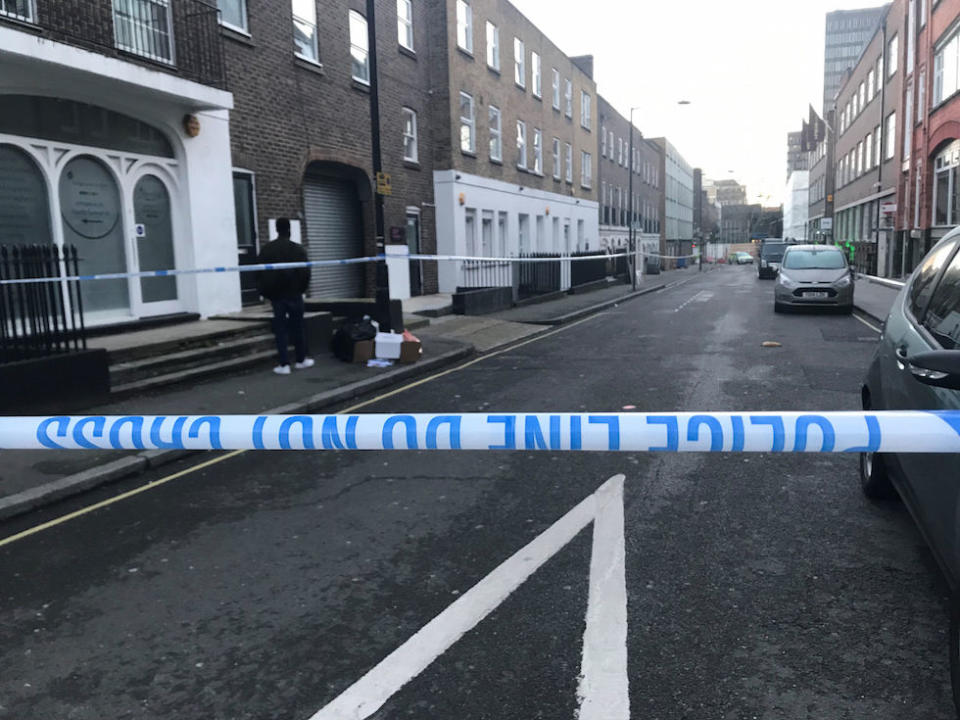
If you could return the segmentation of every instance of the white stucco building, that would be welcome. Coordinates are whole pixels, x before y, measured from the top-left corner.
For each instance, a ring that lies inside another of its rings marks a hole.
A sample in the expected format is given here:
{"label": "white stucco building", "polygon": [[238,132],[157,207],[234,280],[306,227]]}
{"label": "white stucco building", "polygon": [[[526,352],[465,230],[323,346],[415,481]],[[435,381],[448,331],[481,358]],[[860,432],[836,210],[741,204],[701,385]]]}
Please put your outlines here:
{"label": "white stucco building", "polygon": [[783,237],[802,241],[807,239],[807,229],[809,213],[809,170],[795,170],[790,175],[787,182],[784,202]]}
{"label": "white stucco building", "polygon": [[[73,245],[79,250],[81,274],[200,268],[238,264],[229,134],[230,93],[186,77],[197,75],[186,52],[175,58],[176,33],[193,31],[176,20],[129,32],[133,20],[114,7],[112,37],[119,53],[110,47],[99,52],[47,38],[62,37],[57,27],[45,28],[43,37],[29,27],[40,22],[28,2],[14,24],[0,27],[0,243]],[[236,273],[84,282],[82,291],[87,324],[113,323],[138,318],[194,311],[204,316],[240,309],[240,289]],[[170,71],[125,58],[133,55],[142,57]]]}

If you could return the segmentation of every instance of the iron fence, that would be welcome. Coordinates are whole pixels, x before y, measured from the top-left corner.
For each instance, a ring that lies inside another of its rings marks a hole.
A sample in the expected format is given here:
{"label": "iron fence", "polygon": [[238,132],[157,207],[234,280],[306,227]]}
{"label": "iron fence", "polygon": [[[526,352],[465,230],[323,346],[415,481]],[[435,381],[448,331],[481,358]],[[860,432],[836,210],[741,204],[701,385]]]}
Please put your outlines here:
{"label": "iron fence", "polygon": [[[6,284],[0,286],[0,364],[82,350],[87,347],[79,280],[55,282]],[[23,246],[0,246],[0,280],[39,278],[56,278],[79,275],[77,248],[68,245],[62,251],[55,245]]]}
{"label": "iron fence", "polygon": [[460,276],[458,285],[462,288],[475,289],[497,287],[512,287],[513,284],[511,262],[503,260],[465,260],[460,263]]}
{"label": "iron fence", "polygon": [[[617,258],[594,257],[594,259],[571,262],[571,285],[575,287],[604,279],[612,274],[611,264]],[[572,257],[596,256],[596,252],[586,252],[572,253]]]}
{"label": "iron fence", "polygon": [[560,291],[562,287],[562,258],[560,254],[534,253],[530,254],[521,254],[520,258],[533,258],[543,260],[539,262],[517,263],[519,277],[518,292],[519,298],[523,299]]}

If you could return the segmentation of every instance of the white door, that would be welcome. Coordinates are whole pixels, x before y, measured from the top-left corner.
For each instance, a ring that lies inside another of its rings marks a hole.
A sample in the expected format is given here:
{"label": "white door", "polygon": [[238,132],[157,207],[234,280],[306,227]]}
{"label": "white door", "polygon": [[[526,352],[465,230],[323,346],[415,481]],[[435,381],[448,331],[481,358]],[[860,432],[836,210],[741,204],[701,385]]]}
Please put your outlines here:
{"label": "white door", "polygon": [[[138,271],[160,271],[176,268],[173,232],[173,211],[170,194],[164,182],[155,175],[145,175],[138,180],[133,191],[134,230],[133,235],[134,264]],[[133,292],[134,314],[141,317],[175,313],[183,310],[176,276],[145,277],[134,283]]]}

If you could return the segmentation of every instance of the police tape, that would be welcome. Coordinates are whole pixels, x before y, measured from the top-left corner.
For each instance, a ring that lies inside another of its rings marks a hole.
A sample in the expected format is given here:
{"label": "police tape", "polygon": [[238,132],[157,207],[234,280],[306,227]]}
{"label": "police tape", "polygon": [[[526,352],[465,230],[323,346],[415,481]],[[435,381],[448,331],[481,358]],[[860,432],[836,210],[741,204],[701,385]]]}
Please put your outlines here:
{"label": "police tape", "polygon": [[628,413],[498,413],[293,415],[217,415],[0,417],[0,449],[92,449],[138,450],[155,449],[223,450],[453,450],[687,452],[960,453],[960,411],[883,411],[875,412],[738,412]]}
{"label": "police tape", "polygon": [[[24,277],[0,279],[0,285],[48,284],[69,281],[100,281],[181,276],[209,274],[240,273],[303,268],[344,266],[389,261],[417,260],[422,261],[453,262],[522,263],[581,262],[596,260],[606,260],[623,257],[629,257],[630,253],[618,253],[577,256],[528,257],[496,257],[416,254],[408,255],[379,255],[355,258],[281,263],[254,264],[238,266],[220,266],[190,269],[174,269],[77,275],[67,275],[52,277]],[[697,256],[670,256],[638,252],[638,255],[654,256],[669,259],[683,259]]]}

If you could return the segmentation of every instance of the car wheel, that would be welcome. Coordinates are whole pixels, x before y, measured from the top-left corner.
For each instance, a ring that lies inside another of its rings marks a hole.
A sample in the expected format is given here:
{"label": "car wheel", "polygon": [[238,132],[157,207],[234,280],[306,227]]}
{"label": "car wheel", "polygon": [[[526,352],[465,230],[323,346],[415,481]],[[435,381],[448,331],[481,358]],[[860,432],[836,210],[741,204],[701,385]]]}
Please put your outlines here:
{"label": "car wheel", "polygon": [[877,453],[861,453],[859,463],[859,473],[861,488],[864,495],[871,499],[884,500],[896,499],[897,495],[896,491],[891,481],[882,455]]}

